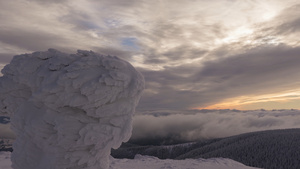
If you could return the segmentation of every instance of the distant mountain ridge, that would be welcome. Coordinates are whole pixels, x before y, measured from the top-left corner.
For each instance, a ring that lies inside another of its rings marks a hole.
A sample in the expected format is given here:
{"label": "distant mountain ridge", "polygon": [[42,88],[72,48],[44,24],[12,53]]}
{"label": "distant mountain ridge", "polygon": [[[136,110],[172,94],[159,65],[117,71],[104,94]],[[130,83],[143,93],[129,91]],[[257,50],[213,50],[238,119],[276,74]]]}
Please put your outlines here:
{"label": "distant mountain ridge", "polygon": [[172,159],[201,158],[211,158],[218,157],[229,158],[242,163],[248,166],[270,169],[300,169],[300,129],[285,129],[283,130],[274,130],[254,132],[248,133],[220,139],[215,139],[190,143],[164,146],[141,146],[130,144],[125,144],[116,150],[112,150],[112,156],[116,158],[132,158],[137,154],[154,156],[163,159],[169,158]]}

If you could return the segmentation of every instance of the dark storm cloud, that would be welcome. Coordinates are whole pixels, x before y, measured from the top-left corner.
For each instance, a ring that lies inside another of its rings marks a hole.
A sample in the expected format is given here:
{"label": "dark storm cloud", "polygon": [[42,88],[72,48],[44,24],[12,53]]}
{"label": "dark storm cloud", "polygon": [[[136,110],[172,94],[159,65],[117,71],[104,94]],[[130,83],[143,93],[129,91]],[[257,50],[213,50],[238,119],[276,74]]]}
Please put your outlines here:
{"label": "dark storm cloud", "polygon": [[[166,20],[161,20],[161,22],[156,22],[152,30],[148,34],[144,35],[148,40],[152,41],[155,45],[149,46],[149,43],[142,42],[141,40],[140,44],[143,49],[143,52],[146,57],[145,58],[144,64],[165,64],[176,61],[181,60],[189,59],[202,58],[207,51],[208,53],[207,46],[212,46],[211,40],[217,38],[223,37],[226,31],[222,30],[224,27],[216,24],[214,25],[205,25],[205,22],[201,21],[201,17],[194,20],[199,24],[184,25]],[[197,43],[201,46],[195,46],[194,43]],[[164,50],[164,48],[168,48],[168,50]]]}
{"label": "dark storm cloud", "polygon": [[293,5],[293,6],[284,10],[274,21],[281,21],[281,23],[279,23],[278,27],[275,28],[277,34],[289,34],[296,33],[300,31],[300,4],[296,4],[298,5]]}
{"label": "dark storm cloud", "polygon": [[119,48],[107,47],[103,47],[103,48],[95,46],[91,48],[93,49],[92,50],[98,53],[100,53],[104,55],[116,56],[123,59],[128,60],[130,60],[133,54],[135,54],[134,51],[123,50]]}
{"label": "dark storm cloud", "polygon": [[[220,59],[216,61],[206,62],[204,67],[195,77],[196,80],[199,80],[203,77],[213,77],[213,78],[226,80],[232,78],[250,78],[252,81],[254,77],[258,80],[262,80],[263,77],[269,77],[262,74],[276,75],[277,76],[286,74],[291,73],[295,73],[299,70],[297,66],[300,62],[300,57],[298,57],[300,53],[300,48],[295,48],[283,45],[278,45],[274,46],[270,45],[271,46],[261,46],[250,50],[245,53],[239,55],[233,56],[226,58]],[[295,74],[289,74],[292,76]]]}
{"label": "dark storm cloud", "polygon": [[26,1],[37,2],[43,5],[49,5],[56,4],[60,4],[64,3],[64,4],[68,2],[70,0],[28,0]]}
{"label": "dark storm cloud", "polygon": [[299,128],[300,124],[298,121],[300,114],[300,110],[279,110],[267,111],[263,110],[249,111],[225,110],[195,110],[191,111],[178,111],[176,112],[172,111],[158,112],[138,113],[134,118],[134,120],[132,140],[145,139],[143,140],[152,139],[159,139],[183,141],[192,141],[211,138],[220,138],[254,131],[258,131],[276,129],[295,128]]}
{"label": "dark storm cloud", "polygon": [[[299,39],[292,39],[299,35],[300,31],[300,4],[298,3],[284,9],[275,17],[272,20],[258,24],[256,29],[258,30],[254,33],[254,40],[260,42],[260,44],[273,43],[294,43]],[[284,42],[281,41],[283,40]]]}
{"label": "dark storm cloud", "polygon": [[153,48],[147,49],[147,52],[144,54],[146,58],[145,59],[144,64],[166,64],[169,62],[187,59],[194,59],[203,57],[207,51],[204,49],[193,47],[187,45],[183,45],[171,49],[165,52],[162,52],[158,50]]}
{"label": "dark storm cloud", "polygon": [[[241,41],[234,44],[224,45],[212,51],[207,51],[189,46],[180,46],[170,49],[166,52],[160,52],[158,47],[147,51],[148,57],[145,62],[147,64],[160,64],[169,63],[175,60],[183,60],[183,58],[198,58],[205,57],[204,62],[192,64],[182,64],[179,66],[165,66],[163,70],[157,71],[142,71],[145,76],[148,83],[146,91],[140,103],[140,107],[148,108],[155,107],[163,109],[173,108],[174,109],[198,107],[203,107],[223,101],[224,99],[237,97],[245,95],[257,95],[281,92],[300,87],[297,79],[299,79],[300,47],[293,47],[283,43],[276,44],[276,36],[282,36],[282,34],[291,36],[299,30],[299,4],[285,10],[280,14],[275,19],[261,24],[262,29],[258,32],[254,32],[252,41],[258,44],[243,46]],[[165,39],[180,39],[185,29],[195,31],[192,26],[180,27],[173,23],[167,22],[157,27],[156,33],[157,37],[165,37],[158,40],[156,44],[160,44]],[[225,37],[226,31],[225,27],[220,25],[210,25],[210,29],[199,29],[202,30],[208,30],[197,34],[202,38],[200,42],[210,39]],[[214,30],[219,33],[213,37],[210,30]]]}
{"label": "dark storm cloud", "polygon": [[183,45],[178,47],[177,47],[161,54],[169,58],[176,59],[191,59],[200,58],[204,56],[204,54],[208,52],[209,51],[203,50],[205,49],[200,49],[195,47],[195,48],[188,46]]}
{"label": "dark storm cloud", "polygon": [[94,19],[86,13],[84,13],[79,11],[73,10],[75,9],[70,9],[69,14],[63,16],[58,19],[62,22],[68,23],[73,25],[73,28],[71,28],[78,31],[81,30],[86,30],[101,29],[101,27],[95,23],[96,22],[92,20]]}
{"label": "dark storm cloud", "polygon": [[166,69],[162,71],[158,71],[140,70],[144,76],[146,81],[146,90],[143,95],[138,107],[148,109],[154,108],[161,109],[175,109],[179,108],[188,107],[191,102],[195,103],[196,98],[199,98],[199,94],[191,90],[180,90],[176,87],[186,86],[184,87],[192,86],[191,81],[191,77],[195,71],[195,68],[192,64],[190,67],[182,66],[174,68],[174,67]]}
{"label": "dark storm cloud", "polygon": [[19,29],[11,29],[7,28],[5,29],[1,29],[0,33],[0,37],[1,37],[0,41],[7,44],[13,45],[19,48],[26,49],[30,51],[35,51],[43,49],[48,46],[51,46],[58,49],[63,47],[69,41],[59,35],[55,34],[55,32],[46,32],[39,30],[31,31],[33,30]]}
{"label": "dark storm cloud", "polygon": [[[192,64],[188,65],[182,65],[178,67],[169,68],[162,71],[141,71],[145,76],[147,83],[146,91],[141,101],[141,107],[177,108],[187,108],[205,106],[219,102],[229,97],[235,97],[252,94],[264,94],[284,91],[293,88],[299,88],[300,84],[296,79],[300,78],[299,72],[300,58],[300,48],[295,48],[284,45],[270,45],[257,47],[249,50],[244,53],[216,60],[204,62],[203,65],[198,67]],[[158,92],[150,92],[152,90]]]}
{"label": "dark storm cloud", "polygon": [[125,1],[121,0],[108,0],[110,1],[104,0],[90,0],[88,1],[92,2],[96,4],[99,4],[101,6],[112,6],[114,8],[118,8],[129,7],[136,6],[140,4],[141,4],[145,3],[143,1],[135,0],[129,0]]}
{"label": "dark storm cloud", "polygon": [[299,73],[300,56],[300,48],[295,48],[283,45],[278,45],[274,46],[270,45],[271,46],[262,46],[254,48],[242,54],[221,59],[216,61],[206,62],[204,67],[194,76],[195,81],[202,81],[208,79],[212,82],[217,82],[213,84],[215,88],[210,88],[213,90],[220,88],[228,89],[230,90],[233,88],[247,88],[247,84],[253,87],[258,87],[277,86],[293,84],[293,79],[299,78],[298,71]]}
{"label": "dark storm cloud", "polygon": [[5,64],[10,62],[13,56],[13,54],[7,53],[0,53],[0,59],[1,57],[0,63],[4,63]]}
{"label": "dark storm cloud", "polygon": [[288,23],[285,23],[281,25],[277,28],[278,33],[283,34],[285,34],[296,33],[300,31],[300,17],[298,18],[297,18]]}

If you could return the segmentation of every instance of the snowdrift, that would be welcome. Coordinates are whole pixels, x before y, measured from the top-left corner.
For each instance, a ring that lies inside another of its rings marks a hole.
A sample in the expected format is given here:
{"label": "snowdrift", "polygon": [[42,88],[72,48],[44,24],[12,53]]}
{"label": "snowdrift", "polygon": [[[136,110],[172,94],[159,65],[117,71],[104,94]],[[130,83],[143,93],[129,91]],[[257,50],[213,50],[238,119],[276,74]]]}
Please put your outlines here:
{"label": "snowdrift", "polygon": [[109,157],[111,148],[118,148],[123,141],[127,141],[131,137],[132,123],[132,117],[144,87],[144,80],[141,74],[134,69],[129,63],[116,57],[105,56],[89,51],[80,51],[76,54],[66,54],[53,49],[47,51],[15,56],[9,65],[5,66],[0,77],[0,109],[2,114],[8,114],[11,118],[11,126],[17,137],[13,145],[12,162],[12,168],[17,169],[78,169],[82,168],[89,169],[107,169],[109,165]]}
{"label": "snowdrift", "polygon": [[[157,158],[154,157],[137,155],[134,159],[118,159],[110,158],[111,164],[109,168],[110,169],[259,169],[257,168],[249,167],[242,164],[229,159],[221,158],[208,159],[208,160],[202,159],[198,159],[176,160],[161,160]],[[10,152],[0,152],[0,168],[3,169],[13,169],[9,166],[11,165],[10,156]]]}

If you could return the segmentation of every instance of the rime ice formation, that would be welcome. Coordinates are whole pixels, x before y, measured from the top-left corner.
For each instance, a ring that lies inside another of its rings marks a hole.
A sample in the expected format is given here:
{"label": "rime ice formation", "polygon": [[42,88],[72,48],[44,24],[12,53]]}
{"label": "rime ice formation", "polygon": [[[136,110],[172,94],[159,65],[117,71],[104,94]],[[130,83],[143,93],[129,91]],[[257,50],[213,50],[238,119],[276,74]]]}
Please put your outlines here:
{"label": "rime ice formation", "polygon": [[116,57],[104,56],[98,54],[91,51],[80,51],[76,54],[66,54],[50,48],[47,52],[38,52],[15,56],[9,65],[2,70],[3,75],[0,79],[0,105],[1,113],[5,113],[11,116],[11,126],[17,137],[13,146],[14,150],[12,154],[12,167],[15,169],[107,169],[109,165],[110,148],[118,148],[123,141],[127,141],[131,135],[132,125],[132,117],[144,86],[144,80],[141,74],[136,71],[129,63]]}

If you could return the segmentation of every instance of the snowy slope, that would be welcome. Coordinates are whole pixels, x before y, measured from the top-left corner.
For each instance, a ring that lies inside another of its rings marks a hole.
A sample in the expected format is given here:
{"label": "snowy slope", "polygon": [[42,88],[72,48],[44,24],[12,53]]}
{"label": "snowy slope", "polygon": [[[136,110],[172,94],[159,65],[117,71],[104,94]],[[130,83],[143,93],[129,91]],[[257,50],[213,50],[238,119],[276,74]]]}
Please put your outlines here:
{"label": "snowy slope", "polygon": [[163,159],[169,158],[170,159],[180,159],[219,158],[217,157],[228,158],[234,160],[249,166],[271,169],[299,169],[300,165],[299,161],[300,157],[300,149],[299,145],[300,139],[300,129],[287,129],[283,130],[272,130],[247,133],[230,137],[196,142],[187,144],[183,144],[163,146],[148,146],[130,145],[126,146],[127,143],[122,145],[121,148],[112,151],[112,156],[116,158],[132,158],[137,154],[153,156]]}
{"label": "snowy slope", "polygon": [[[134,159],[116,159],[112,158],[110,159],[111,163],[110,169],[256,169],[258,168],[249,167],[242,164],[229,159],[220,158],[208,159],[207,160],[203,159],[198,159],[176,160],[161,160],[155,157],[137,155]],[[10,158],[10,152],[0,152],[0,168],[3,169],[13,169],[9,166],[11,165]]]}

